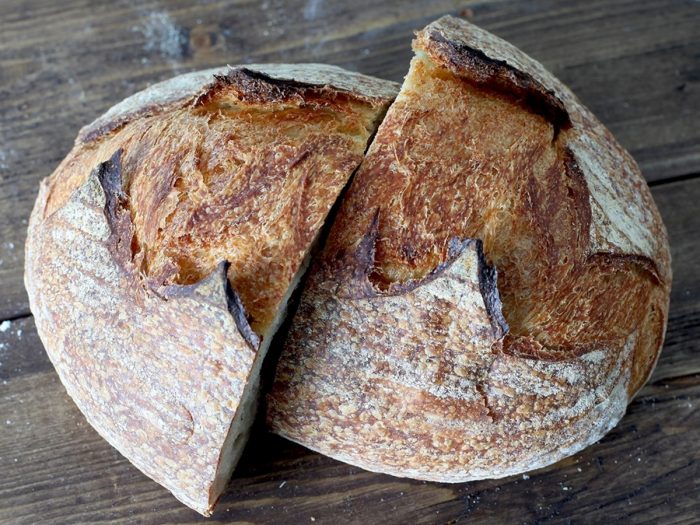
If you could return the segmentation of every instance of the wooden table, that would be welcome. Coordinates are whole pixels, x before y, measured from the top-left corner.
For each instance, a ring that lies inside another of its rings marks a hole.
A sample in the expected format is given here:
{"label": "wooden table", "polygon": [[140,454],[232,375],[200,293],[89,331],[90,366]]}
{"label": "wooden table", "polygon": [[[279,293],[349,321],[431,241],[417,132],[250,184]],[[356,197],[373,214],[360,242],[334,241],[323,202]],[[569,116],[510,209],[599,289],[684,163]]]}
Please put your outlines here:
{"label": "wooden table", "polygon": [[0,325],[0,523],[192,523],[205,521],[135,469],[91,429],[65,393],[39,342],[22,283],[23,249],[27,219],[41,179],[50,173],[70,148],[79,128],[121,99],[153,82],[184,72],[229,63],[322,61],[400,81],[408,65],[412,32],[443,13],[460,14],[516,44],[542,62],[574,90],[634,155],[648,180],[670,233],[675,277],[666,344],[654,376],[629,407],[627,417],[599,443],[569,459],[525,476],[453,485],[418,482],[369,473],[311,452],[257,429],[212,522],[321,523],[700,523],[700,172],[700,3],[691,1],[494,1],[470,2],[446,0],[414,2],[364,0],[231,2],[208,1],[195,8],[183,2],[4,0],[0,4],[0,320],[10,321]]}

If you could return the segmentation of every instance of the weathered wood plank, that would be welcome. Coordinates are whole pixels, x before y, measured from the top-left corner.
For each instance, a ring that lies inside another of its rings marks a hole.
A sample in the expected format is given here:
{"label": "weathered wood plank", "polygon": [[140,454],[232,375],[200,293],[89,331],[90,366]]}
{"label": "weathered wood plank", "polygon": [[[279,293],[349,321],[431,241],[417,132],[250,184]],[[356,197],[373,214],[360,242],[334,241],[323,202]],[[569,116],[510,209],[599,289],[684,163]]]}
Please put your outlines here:
{"label": "weathered wood plank", "polygon": [[700,372],[700,292],[700,272],[698,272],[700,257],[700,217],[697,212],[700,199],[700,177],[688,180],[665,184],[653,187],[652,192],[660,210],[668,231],[672,257],[673,281],[668,326],[663,355],[663,365],[658,366],[651,381]]}
{"label": "weathered wood plank", "polygon": [[[242,463],[211,522],[306,523],[313,517],[318,523],[442,523],[466,517],[481,523],[543,523],[576,522],[595,523],[618,519],[636,523],[691,523],[700,511],[697,480],[700,475],[700,449],[694,445],[700,438],[700,379],[697,354],[676,356],[667,350],[661,359],[656,377],[665,377],[683,361],[693,373],[682,378],[660,379],[644,388],[619,426],[599,443],[574,457],[526,476],[454,485],[418,482],[365,472],[311,452],[257,429]],[[0,523],[59,523],[92,522],[103,519],[116,523],[198,523],[207,521],[176,502],[167,492],[138,472],[89,427],[66,394],[37,341],[31,318],[15,322],[0,337],[4,362],[0,371],[10,367],[9,379],[3,379],[0,388],[0,504]]]}
{"label": "weathered wood plank", "polygon": [[650,181],[700,171],[700,103],[699,88],[700,4],[688,1],[667,2],[623,0],[613,2],[491,1],[465,3],[458,0],[427,2],[371,1],[269,0],[261,3],[212,1],[195,7],[185,2],[111,2],[15,0],[0,2],[0,319],[26,314],[29,308],[21,280],[26,222],[41,178],[49,174],[70,148],[79,128],[121,99],[155,81],[184,72],[216,65],[262,61],[322,61],[400,81],[409,63],[411,32],[444,12],[462,13],[531,53],[567,82],[634,154]]}

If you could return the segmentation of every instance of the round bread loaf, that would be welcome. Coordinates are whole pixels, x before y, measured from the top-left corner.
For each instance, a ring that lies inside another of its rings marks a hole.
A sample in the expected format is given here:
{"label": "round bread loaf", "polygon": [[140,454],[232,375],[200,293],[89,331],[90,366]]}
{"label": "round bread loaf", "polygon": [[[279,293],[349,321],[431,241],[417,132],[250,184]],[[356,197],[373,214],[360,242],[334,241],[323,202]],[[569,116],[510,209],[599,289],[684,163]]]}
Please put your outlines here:
{"label": "round bread loaf", "polygon": [[210,513],[242,451],[255,412],[260,364],[284,313],[286,302],[308,263],[310,251],[328,212],[362,158],[369,138],[397,90],[397,85],[323,64],[277,65],[271,64],[203,71],[178,77],[130,97],[82,130],[71,153],[42,185],[30,221],[27,241],[25,282],[38,331],[64,386],[92,426],[142,471],[172,491],[177,498],[205,515]]}
{"label": "round bread loaf", "polygon": [[133,463],[193,509],[209,515],[243,449],[255,410],[261,361],[284,316],[287,301],[308,265],[325,218],[358,165],[321,253],[314,260],[278,366],[267,414],[272,430],[310,448],[370,470],[430,480],[455,481],[504,476],[547,465],[594,442],[620,420],[630,399],[649,378],[663,341],[671,282],[670,258],[665,229],[637,165],[575,96],[539,64],[502,40],[463,21],[446,16],[421,30],[413,44],[416,55],[397,100],[395,84],[324,65],[255,65],[191,73],[157,85],[122,102],[81,131],[72,151],[41,187],[28,228],[25,281],[39,334],[66,389],[94,428]]}
{"label": "round bread loaf", "polygon": [[649,191],[633,159],[574,95],[539,64],[506,42],[466,22],[445,16],[419,32],[413,46],[416,54],[399,96],[390,108],[341,205],[322,253],[314,262],[280,360],[267,412],[272,431],[310,448],[368,470],[422,479],[451,482],[506,476],[548,465],[597,441],[620,420],[629,401],[649,377],[663,342],[672,276],[667,235]]}

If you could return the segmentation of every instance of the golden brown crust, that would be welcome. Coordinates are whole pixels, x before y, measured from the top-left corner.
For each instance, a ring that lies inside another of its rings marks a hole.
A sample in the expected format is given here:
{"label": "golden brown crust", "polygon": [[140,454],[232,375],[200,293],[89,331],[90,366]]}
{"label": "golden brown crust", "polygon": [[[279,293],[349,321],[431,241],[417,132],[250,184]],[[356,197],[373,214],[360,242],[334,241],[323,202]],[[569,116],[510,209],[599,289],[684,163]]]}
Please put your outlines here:
{"label": "golden brown crust", "polygon": [[150,293],[140,282],[130,259],[129,237],[134,233],[122,199],[120,152],[110,160],[99,165],[62,207],[43,221],[39,220],[49,189],[44,183],[30,224],[26,279],[39,333],[64,386],[94,428],[143,471],[171,490],[183,502],[203,513],[209,508],[208,485],[215,475],[220,449],[246,382],[258,345],[244,319],[232,317],[223,266],[194,287],[171,286],[162,291],[167,300]]}
{"label": "golden brown crust", "polygon": [[275,316],[279,304],[308,247],[348,177],[361,160],[368,138],[388,100],[295,80],[276,79],[245,67],[215,77],[195,94],[193,89],[160,99],[140,108],[134,107],[98,126],[89,126],[74,149],[51,178],[48,214],[59,207],[92,167],[118,149],[124,150],[125,182],[135,229],[132,245],[134,263],[148,276],[153,289],[170,284],[192,284],[210,273],[220,260],[230,261],[229,278],[241,295],[255,330],[261,335]]}
{"label": "golden brown crust", "polygon": [[[573,453],[601,437],[622,415],[627,401],[647,379],[662,343],[671,277],[666,233],[651,196],[633,160],[570,91],[534,61],[501,40],[465,22],[445,17],[419,32],[413,46],[417,53],[398,99],[392,104],[341,206],[320,261],[312,272],[282,355],[269,405],[272,430],[314,449],[372,470],[443,482],[502,476],[542,466]],[[499,308],[487,307],[482,277],[473,268],[456,281],[443,271],[455,239],[481,239],[486,259],[498,269],[498,290],[506,323],[498,322]],[[365,280],[345,271],[360,264]],[[371,261],[361,247],[372,239]]]}
{"label": "golden brown crust", "polygon": [[164,112],[171,108],[179,108],[212,90],[219,79],[231,76],[242,76],[237,72],[244,72],[277,85],[303,85],[309,87],[324,88],[328,91],[342,93],[355,97],[375,106],[383,106],[394,97],[399,87],[395,83],[344,70],[338,67],[325,64],[250,64],[245,66],[232,66],[192,72],[156,84],[129,97],[113,107],[90,124],[81,129],[76,142],[85,143],[96,140],[126,123],[137,118]]}
{"label": "golden brown crust", "polygon": [[287,299],[329,209],[361,160],[369,137],[393,95],[394,84],[326,66],[271,66],[231,70],[217,77],[208,71],[174,79],[130,98],[84,129],[72,152],[43,184],[30,221],[26,252],[25,282],[40,336],[65,387],[94,428],[144,472],[171,490],[176,497],[202,514],[210,513],[242,448],[255,405],[257,378],[265,349],[281,319]]}
{"label": "golden brown crust", "polygon": [[483,89],[496,91],[509,97],[533,112],[541,115],[553,125],[556,133],[560,128],[571,126],[569,115],[563,103],[555,94],[553,90],[547,88],[529,73],[509,64],[506,60],[489,57],[484,51],[470,45],[462,39],[462,28],[450,18],[444,18],[439,22],[433,23],[418,35],[418,45],[436,62],[456,76],[472,82]]}

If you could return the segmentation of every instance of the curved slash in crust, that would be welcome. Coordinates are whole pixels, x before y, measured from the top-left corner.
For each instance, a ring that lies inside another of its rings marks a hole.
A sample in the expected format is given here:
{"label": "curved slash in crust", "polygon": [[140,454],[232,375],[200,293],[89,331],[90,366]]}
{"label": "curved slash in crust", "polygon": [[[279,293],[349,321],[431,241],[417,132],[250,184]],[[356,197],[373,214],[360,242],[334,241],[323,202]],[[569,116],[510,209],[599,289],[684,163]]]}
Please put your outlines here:
{"label": "curved slash in crust", "polygon": [[25,280],[38,330],[61,379],[90,423],[133,463],[197,512],[210,513],[242,452],[255,415],[261,366],[272,337],[284,319],[287,302],[309,263],[312,248],[330,208],[362,158],[367,142],[398,90],[395,83],[321,64],[250,64],[189,73],[155,85],[122,101],[80,131],[73,150],[42,185],[29,226]]}
{"label": "curved slash in crust", "polygon": [[338,297],[348,299],[363,299],[404,295],[433,281],[449,270],[451,266],[457,262],[466,250],[473,249],[478,264],[475,278],[494,331],[500,334],[499,338],[508,333],[508,326],[502,312],[502,306],[497,285],[497,269],[486,261],[483,249],[483,242],[479,239],[462,239],[455,237],[449,240],[447,258],[432,269],[423,278],[401,282],[392,282],[386,288],[372,282],[371,277],[375,269],[376,246],[380,209],[376,209],[368,230],[361,238],[354,250],[337,255],[331,264],[325,262],[324,275],[334,275],[333,280],[338,283],[335,293]]}
{"label": "curved slash in crust", "polygon": [[556,95],[552,89],[548,89],[531,76],[510,65],[506,61],[492,58],[482,51],[463,42],[448,30],[449,20],[440,28],[426,30],[421,36],[430,42],[426,46],[431,54],[450,68],[452,72],[458,76],[488,87],[513,97],[534,112],[542,115],[555,126],[554,138],[558,135],[560,129],[571,127],[569,115],[563,103]]}
{"label": "curved slash in crust", "polygon": [[[366,469],[401,476],[445,482],[501,477],[545,466],[574,453],[601,438],[623,416],[627,402],[648,377],[660,349],[668,306],[671,273],[668,243],[661,219],[635,162],[572,93],[538,63],[508,43],[464,21],[444,16],[418,33],[413,45],[416,54],[398,97],[386,115],[334,221],[321,272],[311,273],[279,362],[268,404],[268,421],[273,431],[312,449]],[[489,258],[499,268],[500,290],[496,287],[496,271],[485,263],[481,243],[472,239],[483,238]]]}
{"label": "curved slash in crust", "polygon": [[231,66],[188,73],[154,85],[122,101],[80,131],[75,144],[93,142],[114,131],[134,119],[159,113],[191,103],[196,105],[226,86],[234,88],[250,102],[257,101],[269,102],[282,100],[281,95],[306,90],[326,90],[330,92],[340,92],[377,106],[382,106],[395,97],[398,87],[396,83],[345,70],[335,66],[324,64],[274,64],[249,64],[245,66]]}
{"label": "curved slash in crust", "polygon": [[[497,285],[497,270],[495,266],[488,265],[485,259],[483,248],[483,242],[477,238],[476,243],[476,251],[479,263],[479,285],[486,309],[492,321],[504,334],[508,332],[508,326],[502,312],[502,305]],[[454,240],[451,242],[458,242]]]}
{"label": "curved slash in crust", "polygon": [[170,285],[163,287],[162,293],[165,298],[184,297],[195,297],[214,306],[224,307],[230,314],[234,320],[239,332],[244,338],[252,350],[257,351],[260,346],[261,339],[252,329],[247,319],[245,308],[238,294],[231,285],[227,275],[231,264],[227,261],[221,261],[209,276],[192,285]]}
{"label": "curved slash in crust", "polygon": [[[242,304],[226,278],[227,263],[222,262],[210,276],[193,285],[165,287],[162,295],[154,293],[147,284],[135,285],[142,278],[132,265],[129,244],[132,229],[121,183],[119,150],[109,160],[99,165],[63,206],[46,218],[41,217],[47,192],[42,190],[30,222],[27,256],[26,284],[42,341],[66,389],[93,427],[143,472],[172,491],[179,500],[207,515],[218,497],[224,485],[219,479],[231,474],[220,463],[224,443],[236,429],[232,428],[254,365],[260,338],[249,327]],[[71,253],[70,264],[63,254]],[[40,252],[31,247],[41,246]]]}

